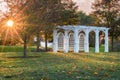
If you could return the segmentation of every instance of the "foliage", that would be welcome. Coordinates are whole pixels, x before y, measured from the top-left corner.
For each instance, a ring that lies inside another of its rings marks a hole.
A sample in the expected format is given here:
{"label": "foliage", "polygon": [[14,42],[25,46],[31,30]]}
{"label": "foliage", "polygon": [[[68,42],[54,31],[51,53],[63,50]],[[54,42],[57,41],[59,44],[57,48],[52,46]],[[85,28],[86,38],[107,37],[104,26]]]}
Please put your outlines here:
{"label": "foliage", "polygon": [[[26,55],[27,43],[31,35],[37,35],[37,50],[39,50],[39,47],[40,39],[39,39],[44,33],[45,37],[45,41],[47,42],[48,37],[50,38],[53,32],[53,30],[54,26],[63,25],[73,25],[78,24],[79,21],[78,16],[76,12],[77,7],[73,1],[69,0],[37,0],[5,0],[5,1],[7,4],[8,11],[5,15],[7,19],[11,19],[15,21],[15,25],[17,33],[21,39],[20,39],[24,45],[24,52]],[[47,48],[47,45],[46,46]]]}
{"label": "foliage", "polygon": [[[21,5],[20,2],[20,0],[18,3],[14,3],[15,0],[14,1],[12,0],[13,1],[9,0],[2,0],[5,4],[6,2],[5,9],[6,7],[6,12],[2,12],[1,15],[2,13],[2,17],[0,21],[1,21],[0,26],[1,30],[0,31],[1,32],[0,35],[2,44],[7,45],[13,45],[17,43],[19,40],[21,43],[21,39],[18,39],[21,37],[19,37],[17,32],[18,28],[16,24],[14,24],[14,27],[11,27],[11,28],[6,25],[7,21],[9,20],[13,20],[14,22],[15,23],[20,23],[18,21],[20,20],[16,19],[21,15],[19,14],[20,15],[17,14],[18,12],[17,8],[20,8],[20,6],[17,6],[18,4]],[[12,7],[9,7],[10,6]]]}
{"label": "foliage", "polygon": [[60,53],[29,53],[28,56],[30,57],[26,58],[22,58],[22,54],[17,52],[18,53],[0,53],[0,66],[1,64],[0,71],[0,78],[4,80],[109,80],[113,79],[115,80],[119,80],[120,78],[119,73],[120,75],[120,66],[119,62],[120,60],[119,56],[120,57],[119,53],[107,53],[109,54],[103,53],[95,54],[91,53],[87,54],[83,53],[76,54],[70,53],[66,54]]}
{"label": "foliage", "polygon": [[[26,22],[27,18],[26,17],[28,16],[24,16],[25,12],[25,11],[27,8],[28,1],[26,0],[5,0],[5,1],[7,4],[8,9],[9,9],[7,13],[5,14],[8,15],[8,19],[12,19],[14,22],[15,23],[13,29],[15,29],[15,33],[17,34],[17,38],[18,36],[22,42],[23,44],[24,42],[24,49],[23,54],[24,52],[24,57],[28,56],[27,55],[27,43],[29,39],[30,35],[30,28],[29,30],[30,26],[27,24],[27,20]],[[16,26],[16,30],[15,28]]]}
{"label": "foliage", "polygon": [[60,17],[58,21],[59,21],[58,24],[59,25],[74,25],[79,24],[79,17],[77,13],[77,8],[79,7],[75,5],[77,4],[73,2],[74,1],[68,0],[68,2],[66,3],[62,3],[65,5],[63,6],[64,8],[60,13],[59,17]]}
{"label": "foliage", "polygon": [[100,21],[99,24],[102,24],[102,26],[106,26],[106,27],[110,28],[110,33],[112,45],[112,51],[113,49],[113,40],[119,36],[120,36],[120,31],[119,26],[120,28],[120,22],[119,24],[120,20],[120,7],[119,9],[120,5],[120,0],[96,0],[94,4],[93,2],[93,6],[94,12],[93,12]]}
{"label": "foliage", "polygon": [[78,14],[80,19],[80,23],[78,24],[83,25],[87,25],[91,26],[95,24],[95,18],[91,15],[85,15],[87,14],[81,11],[79,11]]}
{"label": "foliage", "polygon": [[[41,36],[40,34],[44,35],[42,34],[44,34],[45,38],[44,36],[46,43],[47,41],[47,40],[49,37],[50,39],[53,32],[53,28],[56,26],[61,25],[70,25],[77,24],[78,22],[78,17],[76,13],[77,6],[74,5],[76,4],[72,2],[74,1],[67,0],[61,1],[63,0],[32,0],[28,6],[26,15],[30,15],[32,16],[28,17],[28,23],[31,24],[35,27],[33,27],[30,29],[34,31],[31,31],[34,33],[35,32],[36,35],[37,33],[37,42],[38,46],[37,49],[39,46],[39,42],[40,44],[39,40],[40,42],[39,37]],[[35,26],[33,25],[36,25],[37,26]],[[46,47],[47,49],[47,44]]]}

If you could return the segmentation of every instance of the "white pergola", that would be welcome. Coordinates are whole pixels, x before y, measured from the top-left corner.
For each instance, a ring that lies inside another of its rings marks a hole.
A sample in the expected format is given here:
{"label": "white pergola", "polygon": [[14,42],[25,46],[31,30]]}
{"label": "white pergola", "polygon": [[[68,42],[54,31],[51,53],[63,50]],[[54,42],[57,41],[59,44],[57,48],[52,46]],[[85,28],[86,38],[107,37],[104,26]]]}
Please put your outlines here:
{"label": "white pergola", "polygon": [[83,50],[85,52],[89,52],[89,33],[92,31],[96,32],[95,33],[95,52],[98,53],[99,53],[100,49],[99,51],[99,33],[100,31],[104,32],[105,36],[105,47],[104,52],[108,52],[109,51],[108,48],[108,32],[109,28],[102,27],[90,26],[83,26],[79,25],[77,26],[59,26],[54,29],[53,36],[53,52],[64,51],[66,53],[72,50],[76,53],[77,53],[81,50]]}

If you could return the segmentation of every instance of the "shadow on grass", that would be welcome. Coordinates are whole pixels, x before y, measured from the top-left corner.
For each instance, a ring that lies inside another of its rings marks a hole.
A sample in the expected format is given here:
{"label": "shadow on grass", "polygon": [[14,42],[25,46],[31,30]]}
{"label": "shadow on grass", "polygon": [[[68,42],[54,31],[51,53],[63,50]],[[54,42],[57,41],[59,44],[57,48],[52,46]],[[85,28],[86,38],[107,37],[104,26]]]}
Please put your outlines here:
{"label": "shadow on grass", "polygon": [[25,58],[23,59],[28,58],[40,58],[42,56],[29,56],[25,57],[21,56],[15,56],[11,57],[6,57],[9,58],[15,58],[13,59],[18,58]]}
{"label": "shadow on grass", "polygon": [[[120,61],[120,60],[119,56],[120,57],[119,53],[101,53],[103,54],[99,53],[96,53],[88,55],[88,57],[95,60],[104,61],[112,62],[116,62]],[[115,54],[115,55],[114,56],[114,54]]]}
{"label": "shadow on grass", "polygon": [[[27,53],[27,56],[25,58],[22,52],[13,52],[13,55],[12,55],[12,52],[7,53],[9,54],[9,55],[6,54],[6,56],[5,56],[6,58],[13,58],[14,59],[16,58],[17,59],[17,58],[24,58],[24,59],[27,59],[27,58],[40,58],[41,57],[40,55],[42,54],[47,54],[47,52],[34,52],[34,53],[31,53],[29,52]],[[11,54],[11,55],[10,55]]]}

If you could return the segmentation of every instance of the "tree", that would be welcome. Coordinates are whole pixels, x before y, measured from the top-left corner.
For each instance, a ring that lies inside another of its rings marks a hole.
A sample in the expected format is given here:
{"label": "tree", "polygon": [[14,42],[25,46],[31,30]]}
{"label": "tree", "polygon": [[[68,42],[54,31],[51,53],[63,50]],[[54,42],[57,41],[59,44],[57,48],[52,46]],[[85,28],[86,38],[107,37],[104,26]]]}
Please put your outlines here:
{"label": "tree", "polygon": [[63,5],[64,9],[65,10],[62,10],[60,14],[60,18],[58,24],[59,25],[75,25],[79,24],[79,15],[77,13],[78,6],[76,6],[76,3],[75,3],[71,0],[66,1],[68,0],[64,1],[63,2],[64,7]]}
{"label": "tree", "polygon": [[88,26],[92,25],[90,26],[95,25],[95,18],[91,15],[86,15],[84,12],[80,11],[78,13],[80,20],[79,24],[82,25],[90,25]]}
{"label": "tree", "polygon": [[[48,24],[49,26],[53,25],[53,21],[52,23],[51,19],[52,21],[55,16],[50,18],[49,20],[49,18],[50,14],[54,12],[59,11],[60,8],[59,5],[60,7],[59,0],[30,0],[32,1],[28,4],[27,8],[28,7],[26,11],[26,15],[30,15],[30,18],[29,16],[27,21],[30,25],[31,23],[33,27],[31,27],[32,32],[35,34],[36,34],[37,38],[37,51],[39,51],[40,41],[40,36],[41,32],[46,34],[47,31],[45,30],[49,30],[47,28]],[[53,29],[52,26],[51,29]]]}
{"label": "tree", "polygon": [[120,0],[97,0],[93,3],[93,7],[91,7],[95,10],[93,12],[100,21],[99,24],[103,25],[101,26],[105,26],[109,28],[110,28],[110,33],[109,31],[111,38],[111,43],[112,41],[111,45],[112,43],[111,49],[113,52],[113,46],[114,42],[113,44],[115,38],[119,36],[120,36],[120,30],[118,28],[120,25],[119,20],[120,22],[120,7],[119,9],[120,5]]}
{"label": "tree", "polygon": [[13,26],[17,28],[15,29],[16,31],[17,37],[21,38],[19,39],[22,40],[23,44],[24,44],[23,53],[24,54],[23,57],[27,57],[27,43],[29,36],[29,27],[27,26],[30,26],[26,23],[28,22],[26,21],[28,16],[25,16],[25,12],[27,8],[27,4],[30,3],[26,0],[5,0],[5,1],[7,4],[8,9],[9,9],[7,13],[5,15],[9,16],[8,17],[8,19],[10,19],[14,20],[15,25]]}
{"label": "tree", "polygon": [[[66,2],[62,2],[62,0],[33,0],[33,3],[30,5],[28,11],[29,9],[29,13],[33,16],[28,19],[32,21],[28,22],[33,24],[37,23],[35,24],[39,25],[38,27],[34,27],[34,30],[37,34],[37,45],[38,43],[37,51],[39,51],[39,36],[41,30],[45,35],[46,50],[47,52],[47,40],[50,34],[51,35],[53,31],[53,28],[58,25],[66,25],[77,24],[78,22],[78,15],[76,13],[76,8],[78,8],[74,5],[76,4],[68,0],[63,0]],[[33,13],[36,13],[34,16]],[[33,21],[31,20],[35,20],[36,21]]]}
{"label": "tree", "polygon": [[[26,53],[26,47],[27,41],[25,40],[28,40],[29,36],[32,32],[32,34],[37,34],[37,51],[39,51],[39,45],[40,47],[39,43],[40,43],[39,37],[41,33],[41,30],[45,35],[46,49],[47,51],[47,40],[49,36],[50,34],[51,36],[54,27],[58,25],[73,25],[78,24],[79,20],[78,16],[76,12],[77,7],[73,1],[69,0],[16,0],[18,1],[14,0],[5,0],[7,3],[10,9],[9,10],[14,13],[11,14],[18,17],[15,18],[19,18],[21,19],[17,21],[23,25],[18,24],[20,25],[17,26],[21,27],[22,25],[23,33],[21,29],[21,33],[22,32],[21,36],[23,37],[24,47],[24,53]],[[19,12],[19,16],[18,14]]]}

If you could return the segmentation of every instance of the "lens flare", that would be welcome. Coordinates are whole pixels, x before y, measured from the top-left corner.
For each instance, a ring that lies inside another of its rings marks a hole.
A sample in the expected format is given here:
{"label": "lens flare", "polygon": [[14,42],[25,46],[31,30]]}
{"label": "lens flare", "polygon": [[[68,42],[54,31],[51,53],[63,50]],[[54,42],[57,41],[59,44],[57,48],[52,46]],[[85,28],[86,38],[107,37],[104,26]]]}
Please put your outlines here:
{"label": "lens flare", "polygon": [[12,20],[8,20],[7,22],[7,26],[10,27],[12,27],[14,23],[14,21]]}

